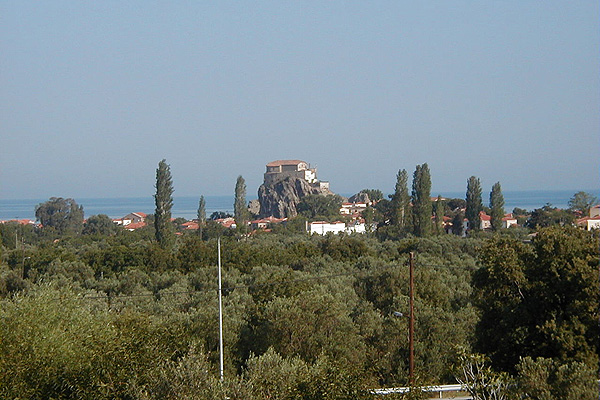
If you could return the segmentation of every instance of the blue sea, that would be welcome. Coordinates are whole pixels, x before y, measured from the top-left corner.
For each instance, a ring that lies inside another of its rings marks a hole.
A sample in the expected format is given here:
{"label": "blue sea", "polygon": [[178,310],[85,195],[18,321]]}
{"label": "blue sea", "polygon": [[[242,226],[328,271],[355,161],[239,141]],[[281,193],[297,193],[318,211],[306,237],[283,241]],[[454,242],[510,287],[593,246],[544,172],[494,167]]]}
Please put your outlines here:
{"label": "blue sea", "polygon": [[[154,198],[150,197],[122,198],[87,198],[75,199],[78,204],[82,205],[86,217],[98,214],[105,214],[112,218],[120,218],[132,212],[143,212],[149,214],[154,213]],[[548,203],[555,207],[567,209],[569,200],[575,192],[571,190],[532,190],[530,191],[503,191],[506,212],[510,212],[516,207],[529,210],[540,208]],[[35,206],[49,199],[20,199],[18,200],[0,200],[0,220],[23,219],[35,220]],[[181,217],[187,219],[196,219],[199,197],[174,197],[172,212],[173,217]],[[233,213],[234,196],[205,196],[207,217],[215,211],[221,211],[229,213]],[[466,192],[432,192],[432,196],[442,195],[447,198],[464,198]],[[583,190],[593,195],[600,198],[600,190]],[[484,196],[484,204],[488,204],[488,199]]]}

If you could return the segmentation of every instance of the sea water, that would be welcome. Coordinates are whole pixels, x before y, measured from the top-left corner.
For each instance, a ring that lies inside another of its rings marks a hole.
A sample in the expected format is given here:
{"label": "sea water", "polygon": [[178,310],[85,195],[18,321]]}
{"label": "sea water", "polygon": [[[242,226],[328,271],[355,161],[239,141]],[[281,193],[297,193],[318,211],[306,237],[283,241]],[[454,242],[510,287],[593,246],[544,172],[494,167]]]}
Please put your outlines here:
{"label": "sea water", "polygon": [[[154,213],[155,206],[153,197],[121,198],[89,198],[75,199],[78,205],[83,206],[84,213],[86,218],[92,215],[105,214],[112,218],[120,218],[132,212],[142,212],[148,214]],[[23,219],[35,220],[35,207],[49,199],[26,199],[24,200],[0,200],[0,220]],[[172,216],[176,218],[181,217],[189,220],[197,217],[197,213],[199,202],[199,197],[180,197],[173,198]],[[207,218],[215,211],[221,211],[227,213],[233,213],[234,196],[205,196],[205,207]]]}
{"label": "sea water", "polygon": [[[155,207],[153,197],[120,198],[90,198],[74,199],[78,204],[83,206],[85,217],[98,214],[105,214],[112,218],[120,218],[132,212],[143,212],[147,214],[153,213]],[[509,191],[503,192],[506,212],[511,212],[516,207],[529,210],[540,208],[547,204],[560,208],[567,208],[569,200],[575,192],[571,190],[532,190],[528,191]],[[0,200],[0,220],[23,219],[35,220],[35,207],[49,199],[24,199],[22,200]],[[197,217],[199,197],[191,196],[174,197],[172,216],[176,218],[181,217],[189,220]],[[233,213],[234,196],[205,196],[207,217],[217,210],[228,213]],[[431,192],[432,196],[440,195],[446,198],[465,198],[465,192]],[[600,190],[583,190],[593,195],[600,198]],[[484,204],[488,205],[489,199],[484,196],[483,200]],[[247,200],[253,200],[250,196]]]}

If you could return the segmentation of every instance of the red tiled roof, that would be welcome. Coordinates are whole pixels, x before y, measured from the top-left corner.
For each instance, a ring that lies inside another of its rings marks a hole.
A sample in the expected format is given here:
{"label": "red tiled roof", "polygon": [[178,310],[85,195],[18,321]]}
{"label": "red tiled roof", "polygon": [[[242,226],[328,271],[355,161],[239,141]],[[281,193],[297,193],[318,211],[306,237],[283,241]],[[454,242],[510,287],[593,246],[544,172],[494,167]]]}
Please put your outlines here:
{"label": "red tiled roof", "polygon": [[35,222],[31,220],[27,219],[22,219],[18,220],[4,220],[0,221],[0,223],[6,223],[10,222],[15,223],[22,225],[35,224]]}
{"label": "red tiled roof", "polygon": [[196,230],[200,227],[199,226],[197,222],[189,221],[187,222],[182,224],[183,227],[188,230]]}
{"label": "red tiled roof", "polygon": [[268,167],[274,167],[286,165],[295,165],[295,166],[301,163],[307,163],[301,160],[277,160],[271,162],[266,165]]}
{"label": "red tiled roof", "polygon": [[596,216],[598,217],[584,217],[580,219],[576,220],[577,225],[578,224],[583,223],[587,221],[595,221],[600,220],[600,216]]}
{"label": "red tiled roof", "polygon": [[251,224],[266,223],[278,223],[282,222],[286,220],[286,218],[281,219],[271,216],[265,218],[252,221],[251,220]]}
{"label": "red tiled roof", "polygon": [[485,212],[481,211],[480,212],[479,214],[480,220],[487,221],[491,221],[491,216],[487,215]]}
{"label": "red tiled roof", "polygon": [[134,230],[146,226],[146,223],[144,222],[140,222],[136,223],[132,223],[125,226],[123,227],[126,229],[130,230]]}

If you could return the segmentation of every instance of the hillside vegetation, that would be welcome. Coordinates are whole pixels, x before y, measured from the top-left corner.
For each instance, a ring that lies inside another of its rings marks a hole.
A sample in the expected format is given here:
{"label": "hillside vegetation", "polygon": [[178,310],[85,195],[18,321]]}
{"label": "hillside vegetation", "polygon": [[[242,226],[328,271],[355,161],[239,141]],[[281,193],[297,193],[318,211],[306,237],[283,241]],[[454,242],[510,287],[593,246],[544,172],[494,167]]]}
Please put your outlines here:
{"label": "hillside vegetation", "polygon": [[[229,233],[222,238],[224,352],[224,382],[219,381],[217,239],[190,234],[178,237],[172,249],[160,247],[149,232],[116,231],[109,234],[70,234],[46,239],[42,230],[6,224],[0,228],[3,240],[0,284],[0,398],[59,399],[207,399],[211,398],[264,399],[372,398],[368,388],[408,385],[408,320],[393,316],[393,311],[408,311],[408,252],[415,252],[415,353],[418,384],[454,383],[467,354],[481,353],[491,361],[489,374],[503,374],[531,393],[571,393],[568,398],[584,398],[594,391],[594,373],[598,359],[598,234],[565,227],[542,229],[531,243],[524,243],[507,232],[463,237],[445,235],[385,240],[366,235],[311,237],[289,231],[242,236]],[[14,244],[15,230],[23,242]]]}

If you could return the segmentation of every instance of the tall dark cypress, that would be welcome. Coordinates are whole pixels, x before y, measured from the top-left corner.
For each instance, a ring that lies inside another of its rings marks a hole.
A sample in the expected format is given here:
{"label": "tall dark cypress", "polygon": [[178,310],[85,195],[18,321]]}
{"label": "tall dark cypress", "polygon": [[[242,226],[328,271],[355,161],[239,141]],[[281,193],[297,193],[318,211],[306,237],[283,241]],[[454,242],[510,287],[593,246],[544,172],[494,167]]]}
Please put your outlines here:
{"label": "tall dark cypress", "polygon": [[472,230],[476,230],[480,229],[480,213],[483,209],[482,194],[480,180],[474,176],[471,176],[467,181],[466,204],[465,218],[468,220],[468,229]]}
{"label": "tall dark cypress", "polygon": [[247,229],[247,223],[249,219],[249,215],[248,208],[246,202],[246,187],[244,178],[242,176],[238,176],[236,183],[235,190],[234,217],[238,231],[244,233]]}
{"label": "tall dark cypress", "polygon": [[158,165],[156,172],[156,178],[155,211],[155,236],[157,241],[162,248],[168,249],[172,248],[175,239],[174,234],[174,227],[171,221],[171,211],[173,203],[172,195],[173,191],[172,179],[169,165],[164,158]]}
{"label": "tall dark cypress", "polygon": [[203,195],[201,196],[200,196],[197,214],[198,222],[198,234],[202,239],[204,226],[206,223],[206,205],[205,200]]}
{"label": "tall dark cypress", "polygon": [[490,195],[491,223],[493,231],[501,230],[502,224],[502,220],[505,214],[504,205],[504,199],[501,188],[500,182],[498,182],[493,185]]}
{"label": "tall dark cypress", "polygon": [[413,232],[416,236],[422,237],[430,234],[432,226],[431,216],[432,218],[431,185],[431,180],[429,168],[426,162],[422,165],[417,165],[413,177],[412,188]]}
{"label": "tall dark cypress", "polygon": [[404,229],[410,224],[409,213],[410,197],[408,191],[407,183],[408,179],[407,170],[403,169],[398,171],[394,194],[391,200],[391,223]]}
{"label": "tall dark cypress", "polygon": [[445,207],[446,209],[445,204],[443,198],[439,195],[438,195],[435,206],[435,233],[440,235],[443,231],[444,227],[444,223]]}

